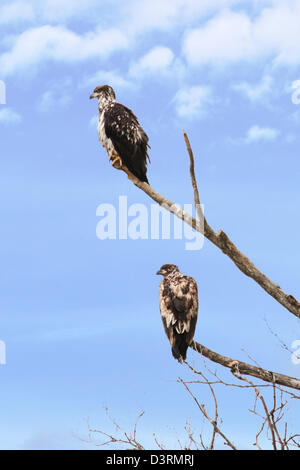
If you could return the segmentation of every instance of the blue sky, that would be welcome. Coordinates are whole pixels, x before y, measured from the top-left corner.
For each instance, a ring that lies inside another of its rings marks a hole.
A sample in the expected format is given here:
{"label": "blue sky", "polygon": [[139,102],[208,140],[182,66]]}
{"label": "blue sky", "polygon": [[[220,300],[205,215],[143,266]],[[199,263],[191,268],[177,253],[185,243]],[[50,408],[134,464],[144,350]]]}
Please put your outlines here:
{"label": "blue sky", "polygon": [[[182,129],[187,131],[195,153],[200,195],[208,221],[216,231],[221,227],[256,265],[288,292],[299,298],[298,248],[299,218],[299,140],[300,106],[292,102],[293,83],[300,79],[300,49],[299,44],[300,4],[295,0],[197,0],[130,0],[126,2],[107,0],[0,1],[0,79],[6,84],[6,104],[0,104],[1,173],[1,310],[0,339],[7,344],[7,365],[0,366],[1,412],[0,447],[9,449],[52,448],[91,448],[77,437],[87,438],[87,417],[93,427],[110,430],[103,406],[108,406],[112,415],[128,428],[142,409],[146,411],[140,427],[140,439],[152,448],[154,431],[168,447],[176,446],[176,437],[181,435],[187,417],[197,432],[209,430],[176,378],[191,378],[189,372],[172,359],[159,316],[157,270],[162,264],[172,262],[197,280],[199,288],[199,318],[195,339],[222,354],[248,361],[247,352],[263,367],[298,377],[300,371],[269,330],[265,320],[289,347],[300,335],[299,322],[235,268],[233,264],[206,240],[202,251],[186,251],[183,240],[99,240],[96,236],[96,210],[100,203],[118,204],[119,195],[127,195],[129,204],[142,203],[150,208],[151,201],[108,164],[108,158],[97,139],[96,124],[97,106],[87,98],[96,85],[107,83],[114,87],[118,100],[133,109],[150,138],[151,164],[147,175],[154,188],[179,204],[194,202]],[[258,421],[246,411],[252,405],[249,395],[238,390],[218,389],[224,430],[237,445],[248,447],[254,440]],[[201,368],[204,362],[191,350],[188,358]],[[290,417],[292,424],[299,422],[299,410],[294,408]],[[203,402],[210,400],[204,387],[198,390]]]}

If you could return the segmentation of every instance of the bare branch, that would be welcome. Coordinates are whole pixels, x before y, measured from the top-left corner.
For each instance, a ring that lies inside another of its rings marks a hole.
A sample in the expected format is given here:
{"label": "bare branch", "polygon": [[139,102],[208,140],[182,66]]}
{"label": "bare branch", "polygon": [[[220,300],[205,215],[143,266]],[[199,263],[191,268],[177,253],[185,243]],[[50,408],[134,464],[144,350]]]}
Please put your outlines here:
{"label": "bare branch", "polygon": [[220,429],[217,424],[217,422],[210,417],[206,411],[205,406],[200,404],[195,396],[185,382],[180,378],[178,380],[182,383],[190,395],[191,395],[197,406],[206,419],[210,422],[213,427],[215,433],[219,434],[222,437],[226,444],[234,450],[237,450],[235,446]]}
{"label": "bare branch", "polygon": [[[103,447],[118,444],[122,446],[129,446],[128,449],[141,450],[145,450],[141,443],[137,441],[136,435],[137,429],[137,424],[144,414],[142,411],[137,418],[132,432],[128,434],[125,430],[121,435],[114,436],[101,430],[91,428],[89,424],[88,425],[89,439],[79,439],[82,441],[91,444],[95,445],[97,447]],[[120,426],[108,415],[108,411],[106,408],[106,414],[116,427],[116,432],[119,433],[122,431]],[[95,435],[101,436],[105,438],[103,441],[99,442],[95,440]]]}
{"label": "bare branch", "polygon": [[221,230],[217,233],[211,228],[202,214],[194,169],[194,159],[191,147],[187,135],[183,134],[185,139],[190,159],[190,169],[194,191],[194,196],[197,214],[200,220],[199,222],[189,214],[177,206],[174,203],[155,191],[151,186],[146,183],[142,182],[136,177],[124,166],[121,169],[136,186],[144,192],[152,199],[167,210],[189,225],[199,233],[203,233],[202,225],[200,222],[203,218],[204,224],[204,236],[212,243],[216,246],[233,261],[236,266],[247,276],[251,278],[260,285],[263,289],[283,306],[297,317],[300,318],[300,303],[291,295],[286,294],[279,285],[273,282],[264,274],[241,252],[237,248],[224,231]]}
{"label": "bare branch", "polygon": [[241,361],[235,360],[231,358],[227,357],[215,352],[200,344],[195,341],[193,341],[190,346],[193,349],[200,354],[214,362],[231,369],[231,371],[236,369],[242,374],[252,376],[257,378],[266,382],[273,383],[295,389],[300,390],[300,380],[283,374],[277,373],[257,367]]}

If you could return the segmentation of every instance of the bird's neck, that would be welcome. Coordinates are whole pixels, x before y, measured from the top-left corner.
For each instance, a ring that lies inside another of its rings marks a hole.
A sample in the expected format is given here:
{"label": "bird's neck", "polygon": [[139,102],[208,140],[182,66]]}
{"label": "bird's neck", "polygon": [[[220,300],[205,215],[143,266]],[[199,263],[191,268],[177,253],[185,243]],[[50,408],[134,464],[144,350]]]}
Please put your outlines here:
{"label": "bird's neck", "polygon": [[166,279],[171,280],[179,277],[183,275],[182,274],[180,271],[173,271],[173,272],[167,275],[166,278]]}
{"label": "bird's neck", "polygon": [[99,99],[98,100],[98,104],[99,112],[101,113],[106,106],[112,103],[116,102],[116,99],[115,99],[111,97],[103,97]]}

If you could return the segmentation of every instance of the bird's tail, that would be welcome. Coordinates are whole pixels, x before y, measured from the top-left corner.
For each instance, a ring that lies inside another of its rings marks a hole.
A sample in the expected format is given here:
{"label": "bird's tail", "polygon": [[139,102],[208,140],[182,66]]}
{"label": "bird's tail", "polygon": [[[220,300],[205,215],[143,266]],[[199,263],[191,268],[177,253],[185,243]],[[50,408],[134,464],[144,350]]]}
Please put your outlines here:
{"label": "bird's tail", "polygon": [[147,168],[145,164],[135,165],[130,162],[127,162],[127,167],[129,171],[141,181],[146,183],[149,184],[149,182],[147,176],[146,177]]}
{"label": "bird's tail", "polygon": [[148,179],[146,175],[144,175],[141,180],[142,182],[146,182],[148,185],[149,183]]}
{"label": "bird's tail", "polygon": [[185,335],[178,335],[175,340],[175,342],[173,346],[172,347],[172,353],[173,357],[181,363],[186,360],[186,356],[188,347],[188,345],[185,338]]}

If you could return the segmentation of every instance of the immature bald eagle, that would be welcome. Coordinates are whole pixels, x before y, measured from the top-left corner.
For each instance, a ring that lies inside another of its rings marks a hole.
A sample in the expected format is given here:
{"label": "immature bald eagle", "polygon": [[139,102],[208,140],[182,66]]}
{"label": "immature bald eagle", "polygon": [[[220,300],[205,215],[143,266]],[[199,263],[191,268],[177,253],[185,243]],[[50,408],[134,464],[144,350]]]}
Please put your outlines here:
{"label": "immature bald eagle", "polygon": [[172,347],[172,356],[181,363],[186,359],[186,352],[193,339],[196,326],[198,311],[198,291],[196,281],[191,277],[183,275],[175,265],[171,264],[164,264],[157,273],[164,276],[159,288],[159,297],[161,316],[165,331]]}
{"label": "immature bald eagle", "polygon": [[143,182],[149,183],[146,175],[147,169],[147,158],[148,137],[140,125],[137,118],[130,109],[116,101],[116,97],[113,88],[107,85],[96,87],[89,99],[97,98],[99,110],[98,133],[99,139],[106,150],[113,165],[119,167],[126,166],[130,172]]}

